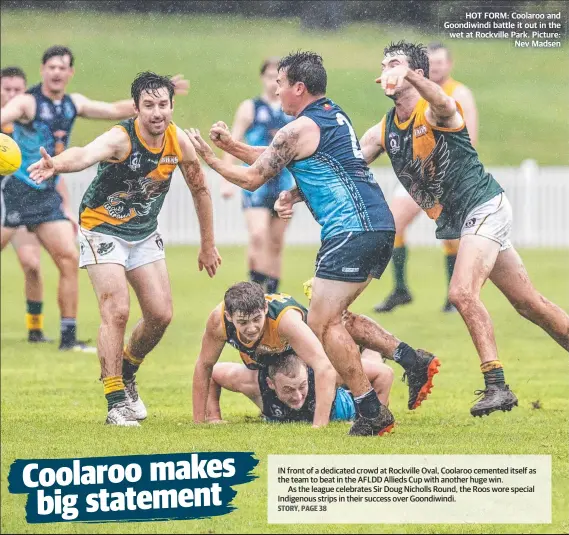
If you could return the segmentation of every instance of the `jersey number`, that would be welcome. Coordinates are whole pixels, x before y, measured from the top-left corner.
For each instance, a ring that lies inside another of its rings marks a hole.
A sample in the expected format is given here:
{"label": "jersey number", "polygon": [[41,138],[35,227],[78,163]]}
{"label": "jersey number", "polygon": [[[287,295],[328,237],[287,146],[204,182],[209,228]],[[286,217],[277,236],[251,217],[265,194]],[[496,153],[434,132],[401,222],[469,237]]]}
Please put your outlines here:
{"label": "jersey number", "polygon": [[348,127],[350,135],[352,148],[354,156],[360,159],[364,159],[362,151],[358,148],[358,144],[356,136],[352,126],[348,120],[344,115],[340,113],[336,113],[336,119],[339,125],[345,125]]}

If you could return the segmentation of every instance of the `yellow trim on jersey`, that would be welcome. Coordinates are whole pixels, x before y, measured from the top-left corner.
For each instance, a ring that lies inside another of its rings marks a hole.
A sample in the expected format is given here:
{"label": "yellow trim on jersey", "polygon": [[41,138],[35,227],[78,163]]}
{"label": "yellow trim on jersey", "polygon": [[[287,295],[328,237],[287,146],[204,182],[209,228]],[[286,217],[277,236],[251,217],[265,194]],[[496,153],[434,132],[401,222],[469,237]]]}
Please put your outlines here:
{"label": "yellow trim on jersey", "polygon": [[454,92],[458,87],[463,85],[463,84],[455,80],[451,77],[450,77],[440,86],[447,95],[452,97]]}
{"label": "yellow trim on jersey", "polygon": [[124,126],[118,124],[113,127],[114,128],[118,128],[122,129],[127,136],[129,143],[129,148],[128,152],[124,158],[120,159],[114,159],[114,158],[106,160],[106,162],[118,164],[123,162],[131,155],[132,151],[132,144],[129,133],[128,132]]}
{"label": "yellow trim on jersey", "polygon": [[280,339],[280,334],[278,334],[278,328],[281,320],[284,313],[290,309],[296,310],[300,312],[302,318],[304,318],[304,314],[302,310],[298,307],[293,305],[289,305],[282,310],[277,317],[275,321],[275,327]]}
{"label": "yellow trim on jersey", "polygon": [[142,136],[140,132],[139,125],[139,121],[138,116],[134,122],[135,135],[136,135],[139,141],[146,149],[152,153],[157,154],[161,152],[164,148],[166,143],[166,137],[167,137],[166,133],[172,123],[171,122],[164,134],[164,138],[163,142],[162,147],[158,148],[153,148],[147,145]]}
{"label": "yellow trim on jersey", "polygon": [[100,206],[94,209],[87,207],[85,209],[80,215],[80,226],[88,230],[90,230],[104,223],[107,223],[114,226],[119,226],[127,222],[136,217],[136,213],[131,208],[131,213],[125,218],[121,219],[117,219],[111,216],[103,206]]}
{"label": "yellow trim on jersey", "polygon": [[221,302],[221,323],[224,335],[224,337],[226,340],[228,339],[227,334],[225,323],[225,306],[224,302]]}
{"label": "yellow trim on jersey", "polygon": [[385,153],[386,150],[385,143],[386,120],[386,116],[385,114],[380,122],[381,123],[382,121],[382,125],[380,129],[381,132],[380,137],[380,145],[382,149]]}

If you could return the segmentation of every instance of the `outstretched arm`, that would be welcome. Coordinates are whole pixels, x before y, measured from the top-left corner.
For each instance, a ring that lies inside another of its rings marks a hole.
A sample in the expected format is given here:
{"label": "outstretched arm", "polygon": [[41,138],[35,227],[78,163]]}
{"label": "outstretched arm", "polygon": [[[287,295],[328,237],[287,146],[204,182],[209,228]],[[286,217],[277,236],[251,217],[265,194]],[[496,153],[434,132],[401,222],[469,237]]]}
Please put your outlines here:
{"label": "outstretched arm", "polygon": [[[214,124],[210,130],[209,137],[217,147],[236,158],[251,166],[268,147],[263,146],[251,146],[241,142],[239,137],[235,133],[231,133],[227,125],[223,121],[219,121]],[[228,158],[226,161],[230,161]]]}
{"label": "outstretched arm", "polygon": [[52,158],[42,146],[40,150],[42,159],[29,166],[27,170],[31,178],[38,184],[61,173],[67,173],[81,171],[98,162],[113,159],[120,161],[127,157],[131,147],[129,136],[122,127],[114,127],[109,130],[84,147],[73,147]]}
{"label": "outstretched arm", "polygon": [[279,323],[279,335],[288,340],[298,357],[314,370],[316,398],[316,404],[313,422],[314,427],[324,426],[328,424],[331,410],[336,391],[336,372],[329,360],[320,342],[314,333],[302,319],[301,314],[296,310],[292,309],[285,312]]}
{"label": "outstretched arm", "polygon": [[200,164],[199,160],[191,143],[184,132],[178,129],[178,137],[183,158],[179,165],[183,175],[192,195],[200,229],[200,236],[201,246],[198,258],[200,272],[205,267],[210,278],[214,276],[218,267],[221,263],[221,258],[215,246],[213,220],[213,208],[210,190],[207,184],[204,172]]}
{"label": "outstretched arm", "polygon": [[35,108],[35,100],[33,96],[29,94],[21,94],[8,101],[5,106],[0,109],[0,124],[3,126],[18,121],[22,121],[27,122],[33,119]]}
{"label": "outstretched arm", "polygon": [[202,139],[198,131],[193,129],[186,131],[196,150],[209,166],[229,181],[246,190],[254,191],[279,173],[296,156],[300,134],[298,126],[294,121],[281,129],[275,136],[271,144],[257,159],[249,168],[230,164],[216,157],[209,145]]}
{"label": "outstretched arm", "polygon": [[226,341],[223,329],[223,319],[221,315],[221,305],[213,310],[208,319],[205,332],[202,339],[202,343],[200,353],[194,369],[192,397],[193,399],[193,418],[195,423],[202,423],[206,421],[206,410],[211,379],[213,368],[220,356]]}

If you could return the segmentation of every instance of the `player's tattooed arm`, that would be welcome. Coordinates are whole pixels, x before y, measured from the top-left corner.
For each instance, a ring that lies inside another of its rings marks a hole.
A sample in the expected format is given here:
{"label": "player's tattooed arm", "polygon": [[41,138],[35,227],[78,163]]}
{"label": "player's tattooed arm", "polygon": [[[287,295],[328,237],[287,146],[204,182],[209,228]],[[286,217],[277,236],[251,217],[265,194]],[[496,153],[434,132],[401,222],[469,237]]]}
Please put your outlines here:
{"label": "player's tattooed arm", "polygon": [[201,350],[194,369],[192,394],[193,402],[193,418],[195,423],[202,423],[206,421],[206,415],[208,398],[213,368],[220,356],[226,341],[224,330],[221,304],[211,312],[207,322],[206,329],[202,338]]}
{"label": "player's tattooed arm", "polygon": [[201,136],[198,130],[192,129],[186,131],[197,152],[209,166],[229,181],[246,190],[254,191],[280,172],[296,155],[298,144],[299,134],[293,122],[281,129],[275,136],[272,143],[259,157],[251,167],[246,167],[229,164],[216,156],[210,147]]}
{"label": "player's tattooed arm", "polygon": [[210,190],[207,184],[205,175],[193,147],[183,132],[179,131],[178,136],[183,158],[179,165],[183,176],[193,198],[200,229],[201,246],[198,256],[198,267],[201,272],[204,267],[210,277],[214,276],[218,267],[221,263],[221,258],[215,246],[213,219],[213,207]]}
{"label": "player's tattooed arm", "polygon": [[366,163],[369,164],[376,160],[385,150],[383,137],[385,117],[383,118],[380,123],[371,127],[363,136],[360,141],[360,144]]}

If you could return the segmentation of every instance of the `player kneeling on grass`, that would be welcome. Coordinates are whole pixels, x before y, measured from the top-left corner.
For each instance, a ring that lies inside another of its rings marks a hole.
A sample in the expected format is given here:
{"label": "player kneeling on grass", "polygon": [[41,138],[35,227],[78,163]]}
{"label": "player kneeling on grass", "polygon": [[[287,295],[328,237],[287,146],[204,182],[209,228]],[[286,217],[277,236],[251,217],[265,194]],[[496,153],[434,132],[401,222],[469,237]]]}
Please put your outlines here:
{"label": "player kneeling on grass", "polygon": [[283,294],[265,294],[261,285],[249,282],[240,282],[229,288],[225,294],[224,299],[210,314],[202,340],[201,351],[194,371],[193,382],[193,416],[196,423],[206,422],[206,408],[213,369],[219,358],[226,342],[238,349],[244,365],[250,370],[259,370],[265,368],[269,362],[295,354],[313,369],[316,398],[312,421],[315,427],[325,426],[329,421],[332,408],[336,394],[336,373],[317,337],[306,323],[307,310],[289,295]]}
{"label": "player kneeling on grass", "polygon": [[[208,399],[206,421],[210,423],[223,423],[219,401],[222,388],[244,394],[261,409],[263,418],[267,421],[283,423],[292,422],[313,422],[316,400],[316,392],[313,370],[294,354],[290,354],[283,357],[274,359],[265,367],[258,370],[250,370],[246,365],[226,362],[214,364]],[[362,355],[362,366],[381,403],[387,405],[394,374],[391,368],[384,364],[379,353],[364,348]],[[356,413],[355,403],[350,393],[343,387],[341,378],[338,374],[336,393],[329,420],[354,420]]]}

